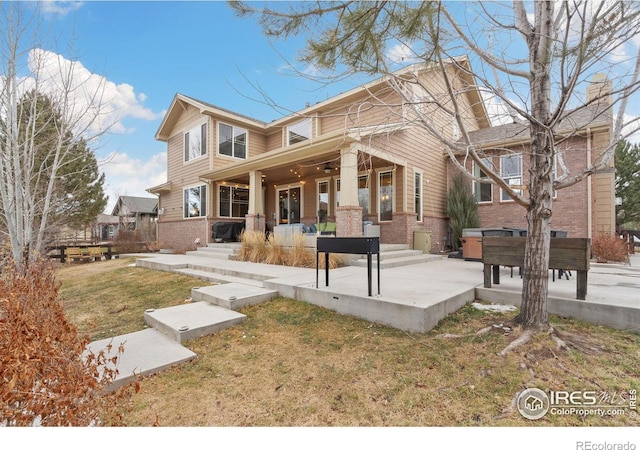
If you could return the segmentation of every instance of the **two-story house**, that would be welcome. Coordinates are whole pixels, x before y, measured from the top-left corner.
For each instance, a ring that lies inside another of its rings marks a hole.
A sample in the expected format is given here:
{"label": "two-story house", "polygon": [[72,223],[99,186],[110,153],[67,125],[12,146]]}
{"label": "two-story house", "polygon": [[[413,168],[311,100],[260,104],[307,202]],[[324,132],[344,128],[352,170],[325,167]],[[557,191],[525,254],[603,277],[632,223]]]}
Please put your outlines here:
{"label": "two-story house", "polygon": [[[176,248],[189,248],[196,239],[203,243],[212,242],[215,223],[243,222],[247,230],[273,230],[276,225],[334,223],[337,236],[361,236],[364,222],[378,224],[381,243],[413,244],[414,231],[423,230],[431,232],[432,251],[444,250],[449,236],[446,200],[451,170],[441,143],[428,132],[412,123],[415,106],[407,109],[406,98],[399,95],[385,79],[380,79],[306,108],[296,113],[268,123],[180,94],[175,96],[156,134],[157,139],[167,143],[167,182],[147,190],[159,197],[158,242]],[[468,63],[464,58],[448,66],[450,80],[455,86],[466,129],[480,134],[490,129],[490,120],[474,80],[460,66]],[[429,118],[442,134],[455,141],[460,130],[452,116],[434,108]],[[416,72],[431,92],[446,92],[444,80],[439,70],[422,69]],[[417,99],[425,95],[416,84],[406,83]],[[504,226],[516,225],[505,221]]]}

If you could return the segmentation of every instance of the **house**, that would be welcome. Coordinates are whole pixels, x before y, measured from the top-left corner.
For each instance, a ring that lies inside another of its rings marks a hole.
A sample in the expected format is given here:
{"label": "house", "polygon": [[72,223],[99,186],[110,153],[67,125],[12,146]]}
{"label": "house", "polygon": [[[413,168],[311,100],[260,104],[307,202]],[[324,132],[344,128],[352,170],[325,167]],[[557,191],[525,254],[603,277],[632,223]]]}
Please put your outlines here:
{"label": "house", "polygon": [[112,211],[111,216],[118,218],[118,233],[125,231],[130,232],[138,232],[140,239],[146,241],[155,240],[156,232],[156,224],[158,213],[158,199],[151,197],[120,196],[117,201]]}
{"label": "house", "polygon": [[107,214],[99,214],[93,224],[93,234],[98,241],[108,241],[112,240],[116,238],[120,220],[118,216],[115,216]]}
{"label": "house", "polygon": [[[557,152],[554,176],[562,176],[565,172],[572,176],[578,174],[599,157],[610,146],[610,137],[613,127],[613,120],[609,96],[611,89],[611,83],[597,74],[587,89],[586,96],[589,106],[568,112],[557,128],[555,137]],[[615,201],[615,166],[612,158],[605,168],[592,175],[588,179],[553,193],[554,202],[551,221],[552,229],[566,231],[568,237],[592,237],[602,233],[612,235],[616,230]],[[506,182],[526,189],[529,181],[529,127],[520,123],[512,123],[469,132],[469,138],[484,155],[483,163],[499,172]],[[517,204],[499,187],[491,184],[470,181],[472,190],[477,200],[481,227],[527,229],[526,210]],[[464,162],[464,156],[460,155],[457,160],[478,177],[487,176],[471,161]],[[450,161],[448,174],[450,178],[457,172]]]}
{"label": "house", "polygon": [[[216,226],[243,227],[247,230],[273,230],[277,227],[308,226],[315,224],[332,224],[338,236],[362,236],[365,222],[377,225],[381,243],[413,244],[414,232],[430,233],[431,252],[447,249],[449,236],[446,199],[452,168],[439,141],[421,127],[412,126],[412,114],[427,115],[441,134],[453,140],[459,137],[459,129],[452,116],[429,105],[431,98],[415,83],[407,82],[404,87],[415,101],[409,104],[390,85],[388,80],[380,79],[268,123],[234,112],[182,94],[176,94],[156,134],[156,139],[167,143],[167,182],[146,190],[159,197],[158,242],[176,248],[189,248],[196,239],[203,243],[213,242]],[[462,58],[447,67],[460,103],[466,129],[480,134],[491,129],[489,117],[474,81],[464,68],[468,61]],[[436,92],[446,92],[441,71],[422,67],[406,68],[398,74],[416,74]],[[590,202],[597,198],[596,186],[591,192]],[[495,198],[494,206],[508,206]],[[522,218],[525,212],[521,207],[517,214]],[[491,213],[482,220],[492,221]]]}

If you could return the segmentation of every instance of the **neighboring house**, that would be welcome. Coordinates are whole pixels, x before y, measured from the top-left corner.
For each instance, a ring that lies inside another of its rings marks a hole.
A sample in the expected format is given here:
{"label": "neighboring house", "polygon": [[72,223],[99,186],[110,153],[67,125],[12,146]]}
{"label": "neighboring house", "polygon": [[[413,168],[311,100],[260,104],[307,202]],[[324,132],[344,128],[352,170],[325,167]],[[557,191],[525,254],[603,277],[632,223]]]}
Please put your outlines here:
{"label": "neighboring house", "polygon": [[[412,125],[411,111],[385,80],[378,80],[304,109],[294,114],[266,123],[181,94],[175,96],[156,134],[156,139],[167,143],[167,182],[147,190],[159,197],[158,242],[178,248],[189,248],[196,239],[203,243],[214,241],[212,231],[217,222],[244,222],[247,230],[272,230],[276,226],[295,224],[335,223],[337,236],[362,236],[364,221],[379,225],[381,243],[413,244],[414,230],[431,232],[432,251],[445,250],[448,238],[448,219],[446,213],[446,200],[451,167],[445,156],[441,143],[423,129]],[[466,129],[480,133],[490,129],[490,121],[481,96],[467,72],[450,65],[449,70],[461,103]],[[444,135],[456,140],[459,130],[453,118],[440,110],[425,112]],[[445,92],[444,82],[439,71],[421,70],[419,74],[422,79]],[[421,101],[426,93],[407,83],[413,97]],[[524,217],[524,209],[520,208],[519,217]],[[459,64],[468,64],[465,58]]]}
{"label": "neighboring house", "polygon": [[120,219],[116,216],[105,214],[99,214],[93,224],[93,232],[95,237],[100,241],[110,241],[115,239],[117,235]]}
{"label": "neighboring house", "polygon": [[156,231],[156,223],[158,215],[158,198],[127,196],[120,196],[117,201],[112,212],[112,216],[118,217],[118,231],[136,231],[140,233],[140,238],[144,240],[154,240]]}

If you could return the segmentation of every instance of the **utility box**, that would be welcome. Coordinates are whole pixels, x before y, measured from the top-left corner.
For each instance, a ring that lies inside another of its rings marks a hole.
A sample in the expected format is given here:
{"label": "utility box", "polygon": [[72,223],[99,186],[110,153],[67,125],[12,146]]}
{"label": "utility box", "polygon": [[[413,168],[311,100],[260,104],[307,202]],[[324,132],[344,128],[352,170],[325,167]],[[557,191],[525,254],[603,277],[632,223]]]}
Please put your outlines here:
{"label": "utility box", "polygon": [[413,249],[422,251],[424,253],[431,253],[431,231],[421,230],[415,230],[413,236]]}

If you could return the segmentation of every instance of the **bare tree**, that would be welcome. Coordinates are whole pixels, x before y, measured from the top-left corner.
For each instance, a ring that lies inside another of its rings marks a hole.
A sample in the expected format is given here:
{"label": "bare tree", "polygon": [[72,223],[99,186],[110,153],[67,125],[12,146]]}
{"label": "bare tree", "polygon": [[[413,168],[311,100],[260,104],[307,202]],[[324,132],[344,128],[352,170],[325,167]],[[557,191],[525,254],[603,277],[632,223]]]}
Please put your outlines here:
{"label": "bare tree", "polygon": [[[330,70],[345,68],[352,72],[382,75],[413,109],[414,125],[421,127],[441,141],[454,164],[475,181],[497,185],[525,210],[528,224],[521,309],[516,319],[529,332],[550,329],[547,313],[549,250],[554,191],[576,184],[610,164],[617,143],[638,119],[625,120],[626,104],[639,87],[640,53],[634,39],[640,31],[639,6],[637,2],[576,0],[566,1],[536,1],[530,2],[497,3],[483,2],[362,2],[274,3],[263,9],[253,9],[251,4],[230,3],[240,15],[256,14],[266,36],[285,39],[293,35],[305,35],[308,39],[300,60]],[[459,100],[461,91],[470,88],[499,100],[505,110],[505,117],[518,121],[529,138],[529,181],[527,186],[510,186],[495,169],[485,164],[481,147],[470,138],[465,118],[474,113]],[[570,172],[559,151],[559,144],[577,133],[578,129],[560,132],[582,110],[589,119],[581,126],[615,113],[615,125],[607,148],[577,172]],[[391,48],[401,50],[404,64],[416,61],[418,69],[438,70],[444,82],[446,91],[436,90],[410,69],[399,72],[388,55]],[[450,115],[459,127],[461,139],[454,141],[431,120],[436,109]],[[605,73],[608,83],[588,98],[581,96],[586,84],[598,73]],[[475,163],[488,177],[476,179],[457,158],[461,155]],[[464,74],[473,81],[469,87],[458,84],[453,73]]]}
{"label": "bare tree", "polygon": [[[0,39],[2,43],[0,74],[0,198],[1,215],[11,247],[13,257],[19,265],[33,258],[44,250],[47,232],[56,207],[56,191],[62,169],[66,166],[78,164],[78,158],[70,153],[79,145],[94,143],[109,127],[102,114],[104,81],[76,77],[76,63],[70,62],[51,52],[41,49],[41,39],[50,38],[39,19],[38,5],[19,2],[3,2],[0,12]],[[38,101],[42,97],[31,93],[45,94],[49,102]]]}

